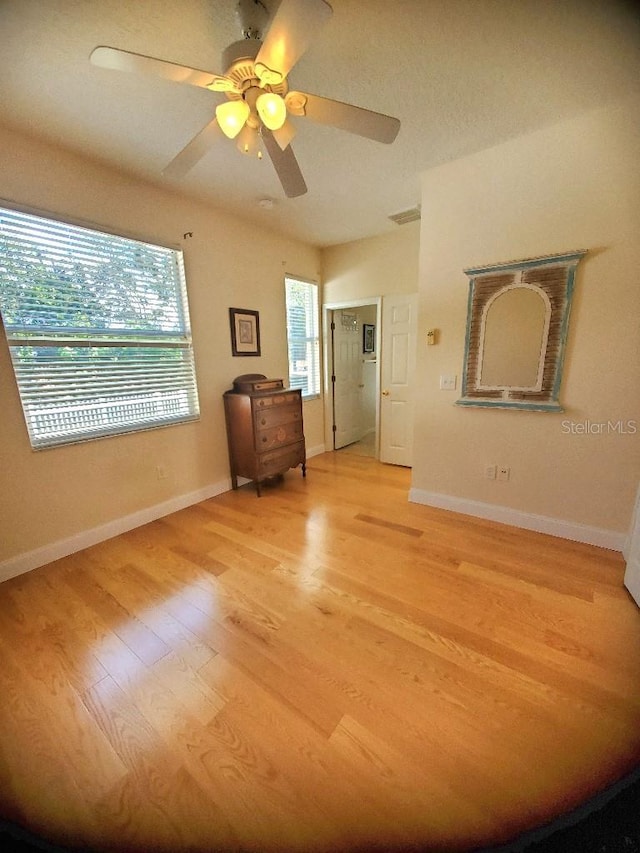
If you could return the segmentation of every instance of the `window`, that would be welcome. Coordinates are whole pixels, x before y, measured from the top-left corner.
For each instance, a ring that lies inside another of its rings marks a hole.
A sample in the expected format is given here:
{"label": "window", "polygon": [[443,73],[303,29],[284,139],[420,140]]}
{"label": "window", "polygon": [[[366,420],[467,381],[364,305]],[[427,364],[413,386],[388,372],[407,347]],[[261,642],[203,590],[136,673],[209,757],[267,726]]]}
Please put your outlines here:
{"label": "window", "polygon": [[14,211],[0,209],[0,305],[23,409],[32,447],[41,448],[192,420],[199,415],[182,254],[178,251]]}
{"label": "window", "polygon": [[291,388],[301,388],[303,398],[317,397],[320,393],[320,369],[318,303],[318,285],[286,276],[285,281],[289,371],[289,383]]}

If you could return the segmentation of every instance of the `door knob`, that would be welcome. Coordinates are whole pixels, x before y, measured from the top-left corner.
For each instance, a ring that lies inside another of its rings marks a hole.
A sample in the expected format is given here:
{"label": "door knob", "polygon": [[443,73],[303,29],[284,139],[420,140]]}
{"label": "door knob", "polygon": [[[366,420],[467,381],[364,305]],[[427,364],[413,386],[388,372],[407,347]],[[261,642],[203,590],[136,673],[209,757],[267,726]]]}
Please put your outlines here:
{"label": "door knob", "polygon": [[382,396],[389,396],[390,392],[387,390],[383,390],[382,392]]}

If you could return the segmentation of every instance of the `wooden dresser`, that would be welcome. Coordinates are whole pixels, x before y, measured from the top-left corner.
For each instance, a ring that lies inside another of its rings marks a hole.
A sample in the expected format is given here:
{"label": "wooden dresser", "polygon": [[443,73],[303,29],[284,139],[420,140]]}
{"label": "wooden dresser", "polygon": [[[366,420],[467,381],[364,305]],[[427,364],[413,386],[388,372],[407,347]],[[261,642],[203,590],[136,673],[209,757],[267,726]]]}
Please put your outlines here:
{"label": "wooden dresser", "polygon": [[282,379],[270,379],[260,374],[248,374],[235,378],[232,389],[223,394],[224,400],[232,486],[236,490],[238,486],[237,478],[241,476],[255,481],[258,497],[261,493],[261,484],[268,478],[282,474],[290,468],[302,465],[302,475],[306,477],[306,457],[302,410],[301,391],[297,389],[284,389]]}

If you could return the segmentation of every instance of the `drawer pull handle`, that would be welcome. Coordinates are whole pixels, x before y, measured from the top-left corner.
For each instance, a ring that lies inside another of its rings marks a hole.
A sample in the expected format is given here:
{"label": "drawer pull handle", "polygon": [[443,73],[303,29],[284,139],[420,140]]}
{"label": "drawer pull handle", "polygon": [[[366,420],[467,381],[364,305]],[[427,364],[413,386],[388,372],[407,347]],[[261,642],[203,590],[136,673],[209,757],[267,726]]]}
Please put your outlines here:
{"label": "drawer pull handle", "polygon": [[266,424],[266,419],[262,418],[264,419],[261,419],[261,424],[264,425]]}

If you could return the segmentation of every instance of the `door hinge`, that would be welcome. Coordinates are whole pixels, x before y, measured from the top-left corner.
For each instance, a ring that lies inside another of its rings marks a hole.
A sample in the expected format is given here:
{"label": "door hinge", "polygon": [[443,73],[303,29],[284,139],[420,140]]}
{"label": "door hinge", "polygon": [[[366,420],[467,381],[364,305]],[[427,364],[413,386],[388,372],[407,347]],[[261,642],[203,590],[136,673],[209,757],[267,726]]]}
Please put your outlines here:
{"label": "door hinge", "polygon": [[331,330],[334,331],[335,331],[336,327],[335,322],[332,321],[330,327]]}
{"label": "door hinge", "polygon": [[336,377],[337,376],[333,375],[331,377],[331,382],[334,383],[336,382]]}
{"label": "door hinge", "polygon": [[337,430],[337,428],[335,424],[333,424],[332,429],[333,432],[335,433]]}

